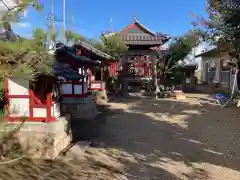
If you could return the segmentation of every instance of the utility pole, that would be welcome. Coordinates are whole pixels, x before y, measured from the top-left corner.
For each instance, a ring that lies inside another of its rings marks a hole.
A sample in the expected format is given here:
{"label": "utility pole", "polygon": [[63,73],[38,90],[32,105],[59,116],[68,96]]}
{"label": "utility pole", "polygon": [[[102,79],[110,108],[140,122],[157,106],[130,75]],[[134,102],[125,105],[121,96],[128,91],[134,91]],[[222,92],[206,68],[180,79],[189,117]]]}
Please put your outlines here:
{"label": "utility pole", "polygon": [[54,33],[55,29],[55,21],[54,8],[54,0],[51,0],[51,13],[52,27],[52,33]]}
{"label": "utility pole", "polygon": [[66,16],[66,4],[65,0],[63,0],[63,28],[62,37],[62,41],[64,44],[66,40],[65,39],[66,24],[66,18],[65,20]]}
{"label": "utility pole", "polygon": [[112,26],[113,20],[111,16],[110,21],[110,29],[109,29],[112,34],[113,31],[113,27]]}
{"label": "utility pole", "polygon": [[70,28],[72,32],[73,31],[74,23],[74,18],[72,10],[71,12],[71,23],[70,26],[71,24]]}

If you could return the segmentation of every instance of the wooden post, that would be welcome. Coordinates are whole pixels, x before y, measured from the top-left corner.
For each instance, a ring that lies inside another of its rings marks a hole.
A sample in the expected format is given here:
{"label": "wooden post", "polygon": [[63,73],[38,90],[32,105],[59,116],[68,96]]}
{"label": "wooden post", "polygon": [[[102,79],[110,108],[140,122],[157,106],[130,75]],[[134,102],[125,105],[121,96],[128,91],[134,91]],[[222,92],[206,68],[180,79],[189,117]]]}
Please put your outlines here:
{"label": "wooden post", "polygon": [[89,89],[91,89],[92,81],[92,72],[90,68],[89,69]]}
{"label": "wooden post", "polygon": [[101,65],[101,70],[100,68],[101,74],[101,81],[103,81],[103,72],[104,74],[103,66],[105,65]]}
{"label": "wooden post", "polygon": [[47,96],[47,100],[46,98],[47,104],[47,117],[48,119],[52,119],[53,118],[51,112],[51,107],[53,106],[52,99],[52,93],[48,93]]}
{"label": "wooden post", "polygon": [[84,93],[84,77],[83,74],[84,76],[83,71],[83,66],[81,66],[81,70],[82,78],[82,96]]}
{"label": "wooden post", "polygon": [[128,78],[127,80],[128,68],[127,57],[125,56],[123,56],[122,61],[122,70],[120,75],[121,81],[120,79],[121,83],[121,93],[123,96],[127,96],[128,94]]}

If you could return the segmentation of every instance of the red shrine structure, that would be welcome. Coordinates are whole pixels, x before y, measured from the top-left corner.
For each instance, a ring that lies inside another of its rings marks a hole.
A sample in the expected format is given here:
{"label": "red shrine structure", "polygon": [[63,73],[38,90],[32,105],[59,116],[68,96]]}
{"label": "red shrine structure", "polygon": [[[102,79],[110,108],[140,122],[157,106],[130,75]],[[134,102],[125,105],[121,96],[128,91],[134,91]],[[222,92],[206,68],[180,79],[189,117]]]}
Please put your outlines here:
{"label": "red shrine structure", "polygon": [[89,79],[89,85],[88,89],[91,91],[105,91],[106,89],[105,82],[106,78],[105,76],[106,72],[108,72],[110,77],[111,76],[117,77],[118,73],[119,65],[118,61],[116,60],[111,56],[98,50],[89,44],[88,44],[84,42],[80,41],[75,45],[78,51],[78,55],[84,56],[94,61],[99,61],[101,62],[101,66],[93,67],[95,66],[93,66],[88,69]]}
{"label": "red shrine structure", "polygon": [[152,73],[152,59],[154,58],[156,59],[159,55],[156,50],[159,50],[161,46],[169,40],[171,36],[161,33],[152,31],[142,24],[135,18],[134,21],[119,32],[115,33],[111,33],[105,34],[106,38],[110,36],[119,36],[124,42],[128,47],[128,51],[125,57],[122,58],[121,64],[124,72],[125,70],[128,76],[124,78],[128,81],[128,84],[135,83],[140,83],[146,80],[151,79]]}
{"label": "red shrine structure", "polygon": [[[69,47],[62,45],[60,46],[62,47],[57,50],[55,55],[56,59],[53,68],[53,75],[50,76],[42,75],[39,76],[36,81],[32,82],[28,80],[22,79],[12,78],[6,79],[5,90],[5,96],[7,115],[6,119],[11,122],[14,121],[20,121],[24,118],[25,121],[30,122],[55,122],[57,118],[61,117],[61,106],[66,103],[64,102],[72,99],[79,100],[78,103],[84,99],[89,97],[89,91],[88,86],[89,82],[88,77],[86,70],[94,66],[102,66],[101,61],[94,61],[85,56],[78,55],[78,49],[75,47]],[[74,103],[71,100],[68,104]]]}
{"label": "red shrine structure", "polygon": [[[117,76],[117,70],[118,62],[116,61],[110,56],[96,49],[87,43],[81,42],[71,47],[68,47],[61,44],[54,55],[56,59],[53,68],[53,76],[40,75],[37,79],[37,81],[32,82],[28,80],[13,78],[6,79],[5,90],[5,98],[8,115],[6,117],[8,121],[19,121],[24,117],[25,121],[34,122],[55,122],[58,117],[73,113],[73,109],[75,109],[79,106],[85,104],[91,104],[90,91],[94,90],[101,91],[105,91],[105,71],[109,71],[109,76]],[[65,110],[68,106],[70,110]]]}
{"label": "red shrine structure", "polygon": [[[7,114],[5,118],[7,122],[6,128],[13,129],[18,128],[20,123],[22,127],[19,131],[17,137],[21,146],[23,147],[24,151],[32,157],[48,159],[55,159],[61,151],[67,147],[73,138],[73,129],[77,129],[81,127],[72,124],[81,120],[89,120],[95,118],[98,113],[90,91],[89,85],[93,84],[95,81],[90,82],[89,75],[89,70],[90,68],[93,74],[95,68],[103,69],[100,71],[101,81],[104,78],[103,73],[104,68],[107,61],[103,58],[101,59],[93,53],[94,49],[90,52],[86,51],[85,53],[90,53],[87,55],[82,53],[83,49],[76,45],[69,47],[60,43],[57,45],[57,49],[55,53],[55,61],[53,66],[51,75],[39,75],[36,80],[32,81],[27,79],[11,78],[6,79],[5,90],[5,101]],[[108,61],[110,62],[109,66],[113,66],[116,61]],[[104,87],[100,85],[100,90],[104,89]]]}
{"label": "red shrine structure", "polygon": [[[33,81],[26,79],[20,79],[17,77],[6,78],[5,83],[5,96],[6,114],[5,118],[7,122],[3,129],[0,129],[0,131],[11,130],[21,127],[16,136],[25,153],[32,157],[48,159],[53,159],[57,157],[59,153],[67,147],[73,138],[73,123],[82,120],[88,120],[94,118],[98,113],[90,91],[93,90],[105,90],[104,75],[104,71],[110,70],[109,74],[116,77],[116,68],[117,62],[110,56],[98,51],[89,45],[82,43],[69,47],[59,43],[55,52],[55,61],[53,65],[51,75],[40,75]],[[74,127],[78,131],[79,126]],[[93,76],[97,78],[88,78]]]}

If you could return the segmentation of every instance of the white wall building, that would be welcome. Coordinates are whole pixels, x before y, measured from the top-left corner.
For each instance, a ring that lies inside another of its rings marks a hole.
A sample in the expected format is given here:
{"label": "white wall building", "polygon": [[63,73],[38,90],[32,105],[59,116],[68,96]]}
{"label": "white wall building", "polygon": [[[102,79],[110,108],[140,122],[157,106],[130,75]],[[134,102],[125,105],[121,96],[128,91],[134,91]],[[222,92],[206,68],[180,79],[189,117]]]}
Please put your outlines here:
{"label": "white wall building", "polygon": [[212,47],[205,42],[202,43],[196,47],[194,47],[187,57],[182,61],[186,64],[196,64],[198,68],[198,70],[202,69],[202,65],[201,60],[202,62],[202,58],[201,56],[197,57],[195,56],[197,55],[207,51],[213,48],[214,47]]}
{"label": "white wall building", "polygon": [[[215,48],[208,51],[201,53],[197,55],[197,58],[201,57],[201,80],[202,82],[206,82],[209,84],[213,83],[215,84],[217,83],[224,87],[231,89],[233,85],[234,77],[235,73],[234,73],[232,68],[230,67],[228,63],[230,60],[230,56],[226,53],[222,53],[217,49]],[[237,85],[235,85],[236,89]]]}

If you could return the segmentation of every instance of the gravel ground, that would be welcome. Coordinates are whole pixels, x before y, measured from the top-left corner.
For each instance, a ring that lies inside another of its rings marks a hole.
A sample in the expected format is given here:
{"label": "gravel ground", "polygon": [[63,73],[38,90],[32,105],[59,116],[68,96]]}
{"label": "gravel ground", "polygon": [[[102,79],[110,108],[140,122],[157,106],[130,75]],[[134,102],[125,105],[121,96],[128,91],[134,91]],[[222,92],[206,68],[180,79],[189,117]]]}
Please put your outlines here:
{"label": "gravel ground", "polygon": [[54,162],[32,161],[26,159],[0,167],[0,179],[7,180],[18,179],[22,179],[26,180],[31,179],[76,179],[106,180],[110,179],[146,180],[197,180],[201,179],[218,180],[240,180],[240,133],[239,129],[240,125],[240,118],[239,109],[235,108],[221,108],[217,106],[210,96],[199,94],[188,94],[186,100],[176,100],[172,99],[154,100],[138,96],[133,96],[123,99],[115,99],[114,102],[109,103],[108,111],[103,117],[107,123],[102,128],[101,136],[95,140],[91,147],[78,143],[70,149],[66,156],[60,158]]}

